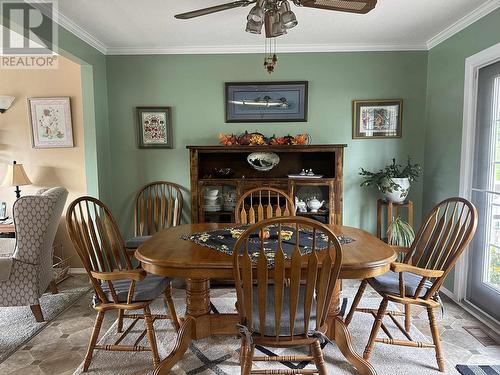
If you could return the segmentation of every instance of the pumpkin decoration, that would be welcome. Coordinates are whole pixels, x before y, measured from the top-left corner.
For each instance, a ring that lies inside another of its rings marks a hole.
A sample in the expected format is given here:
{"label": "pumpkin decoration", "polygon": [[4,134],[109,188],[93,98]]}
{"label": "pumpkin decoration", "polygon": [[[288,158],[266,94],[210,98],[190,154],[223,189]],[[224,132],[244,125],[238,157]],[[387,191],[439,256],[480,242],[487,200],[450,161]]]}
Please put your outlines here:
{"label": "pumpkin decoration", "polygon": [[269,138],[258,132],[250,132],[246,131],[240,135],[220,133],[219,138],[219,143],[226,146],[239,145],[250,145],[254,146],[269,145],[305,145],[309,143],[310,139],[309,134],[299,134],[295,136],[288,135],[280,137],[274,135]]}

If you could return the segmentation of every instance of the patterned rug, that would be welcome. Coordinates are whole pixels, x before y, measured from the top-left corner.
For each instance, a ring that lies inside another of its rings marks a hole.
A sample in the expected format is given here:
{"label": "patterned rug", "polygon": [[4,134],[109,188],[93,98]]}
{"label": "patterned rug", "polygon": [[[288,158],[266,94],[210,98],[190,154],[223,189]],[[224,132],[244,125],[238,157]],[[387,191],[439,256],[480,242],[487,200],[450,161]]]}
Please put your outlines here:
{"label": "patterned rug", "polygon": [[487,365],[481,366],[483,365],[471,365],[473,366],[465,365],[457,365],[456,368],[459,372],[460,374],[465,375],[500,375],[500,365],[489,366]]}
{"label": "patterned rug", "polygon": [[[170,372],[176,375],[223,375],[240,374],[239,357],[240,339],[236,336],[214,336],[193,342],[182,360]],[[371,362],[379,375],[394,375],[405,374],[434,375],[438,373],[434,350],[409,348],[378,344],[373,351]],[[95,351],[93,360],[90,366],[88,374],[109,375],[113,374],[134,375],[152,373],[152,363],[150,354],[146,352],[138,353]],[[358,313],[354,317],[349,329],[352,336],[355,350],[359,353],[363,351],[369,336],[373,321],[371,315]],[[323,347],[329,374],[344,375],[356,374],[355,370],[347,363],[337,348],[329,343]],[[160,355],[161,359],[167,356],[174,344],[174,331],[169,321],[162,320],[155,323]],[[235,298],[222,296],[212,299],[214,313],[234,312]],[[307,354],[305,350],[299,349],[286,350],[257,347],[256,355],[284,354],[288,355]],[[305,363],[294,364],[286,362],[281,364],[255,363],[253,369],[260,369],[268,367],[275,369],[280,368],[311,368],[311,364]],[[101,339],[100,343],[109,343],[117,339],[115,323]],[[379,298],[365,298],[360,305],[364,307],[377,307],[380,302]],[[388,319],[387,326],[395,338],[403,338],[392,322]],[[133,342],[143,329],[138,323],[129,337],[129,342]],[[426,341],[425,336],[413,326],[411,332],[415,340]],[[158,313],[164,313],[164,307],[161,300],[153,302],[152,309]],[[176,297],[175,302],[179,315],[185,310],[185,301]],[[448,374],[459,374],[453,366],[447,365]],[[350,302],[345,301],[344,308],[349,309]],[[81,374],[81,365],[74,374]],[[148,345],[144,340],[143,345]]]}
{"label": "patterned rug", "polygon": [[49,323],[79,299],[84,294],[90,290],[90,285],[87,286],[76,288],[66,288],[63,286],[58,294],[45,293],[40,299],[40,304],[45,320],[44,322],[36,322],[29,306],[13,307],[0,307],[0,363],[7,359],[11,354],[28,341],[45,327]]}

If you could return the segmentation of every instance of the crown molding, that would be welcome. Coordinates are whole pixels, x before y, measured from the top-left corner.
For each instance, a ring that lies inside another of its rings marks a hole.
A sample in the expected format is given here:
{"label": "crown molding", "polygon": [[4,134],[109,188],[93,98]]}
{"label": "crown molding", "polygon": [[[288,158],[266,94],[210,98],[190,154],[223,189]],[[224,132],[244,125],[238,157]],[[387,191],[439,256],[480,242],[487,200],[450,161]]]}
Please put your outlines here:
{"label": "crown molding", "polygon": [[451,37],[482,18],[499,8],[500,8],[500,0],[490,0],[483,4],[474,10],[451,25],[443,30],[427,41],[426,45],[428,50],[430,50]]}
{"label": "crown molding", "polygon": [[53,1],[57,6],[53,8],[49,8],[49,5],[38,0],[23,0],[27,3],[40,10],[44,14],[52,18],[54,22],[63,27],[71,33],[100,52],[105,55],[107,54],[107,48],[105,44],[100,41],[100,40],[83,29],[74,22],[59,11],[58,4],[57,0]]}
{"label": "crown molding", "polygon": [[[168,47],[110,47],[106,50],[108,55],[148,55],[171,54],[244,54],[263,53],[263,45],[215,45],[213,46],[190,46]],[[279,44],[279,53],[298,53],[321,52],[345,52],[380,51],[424,51],[428,49],[425,44]]]}
{"label": "crown molding", "polygon": [[[280,44],[279,49],[281,53],[339,52],[351,52],[424,51],[430,50],[446,40],[500,7],[500,0],[490,0],[485,3],[443,30],[427,41],[422,43],[394,44]],[[263,53],[263,45],[226,45],[192,46],[150,47],[109,47],[93,35],[89,33],[58,10],[55,16],[58,24],[100,52],[105,55],[151,55],[174,54],[240,54]],[[36,1],[24,0],[36,6]]]}
{"label": "crown molding", "polygon": [[58,24],[94,48],[100,52],[105,55],[107,54],[108,47],[97,38],[83,29],[70,19],[58,11]]}

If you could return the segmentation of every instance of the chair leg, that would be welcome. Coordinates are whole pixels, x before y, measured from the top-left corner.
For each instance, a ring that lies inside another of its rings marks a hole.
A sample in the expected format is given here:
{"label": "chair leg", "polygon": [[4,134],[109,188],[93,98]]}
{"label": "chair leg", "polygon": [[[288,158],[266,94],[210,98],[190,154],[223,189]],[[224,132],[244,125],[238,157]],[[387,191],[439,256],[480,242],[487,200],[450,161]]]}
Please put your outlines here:
{"label": "chair leg", "polygon": [[361,283],[356,294],[352,304],[349,312],[344,321],[347,327],[350,323],[356,310],[357,306],[358,306],[364,292],[368,283],[368,282],[365,278]]}
{"label": "chair leg", "polygon": [[44,322],[44,319],[43,314],[41,308],[39,304],[35,304],[37,305],[30,305],[31,310],[37,322]]}
{"label": "chair leg", "polygon": [[51,291],[52,294],[58,294],[59,292],[57,285],[55,281],[56,280],[52,280],[49,285],[49,287]]}
{"label": "chair leg", "polygon": [[241,366],[241,374],[244,375],[249,375],[251,374],[252,364],[254,352],[254,345],[252,344],[246,344],[245,346],[245,350],[243,354],[243,362]]}
{"label": "chair leg", "polygon": [[123,326],[124,314],[124,310],[120,310],[122,309],[118,310],[118,316],[117,329],[117,333],[122,333],[123,331]]}
{"label": "chair leg", "polygon": [[170,283],[169,286],[165,289],[164,294],[164,299],[165,301],[170,314],[171,319],[175,329],[177,332],[180,328],[180,325],[176,312],[174,303],[171,294],[171,290],[172,288]]}
{"label": "chair leg", "polygon": [[410,333],[411,327],[411,306],[410,304],[406,304],[404,307],[405,319],[405,329],[407,333]]}
{"label": "chair leg", "polygon": [[94,349],[95,348],[100,331],[102,324],[104,316],[104,312],[103,311],[99,311],[97,315],[93,330],[84,361],[83,372],[87,372],[91,362]]}
{"label": "chair leg", "polygon": [[151,349],[153,360],[153,364],[155,368],[158,365],[160,361],[158,353],[157,345],[153,323],[151,314],[149,306],[144,306],[144,322],[146,327],[148,339]]}
{"label": "chair leg", "polygon": [[372,329],[369,340],[365,349],[363,356],[364,360],[368,360],[370,356],[372,350],[379,330],[382,324],[382,320],[385,314],[388,305],[388,301],[385,297],[381,303],[375,320]]}
{"label": "chair leg", "polygon": [[323,352],[320,345],[319,340],[317,340],[312,344],[310,346],[310,350],[314,360],[315,365],[318,370],[319,375],[327,375],[327,370],[326,365],[324,359]]}
{"label": "chair leg", "polygon": [[440,372],[445,372],[445,366],[444,359],[442,355],[440,336],[439,330],[437,325],[433,309],[429,307],[427,309],[429,319],[430,327],[434,345],[435,345],[436,358],[439,369]]}

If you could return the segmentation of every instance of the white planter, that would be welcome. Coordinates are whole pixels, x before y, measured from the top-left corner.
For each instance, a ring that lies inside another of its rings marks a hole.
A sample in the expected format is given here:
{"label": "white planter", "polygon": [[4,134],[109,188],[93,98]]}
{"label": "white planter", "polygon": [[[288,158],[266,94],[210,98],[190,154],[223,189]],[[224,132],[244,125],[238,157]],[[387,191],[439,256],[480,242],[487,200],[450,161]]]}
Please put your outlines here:
{"label": "white planter", "polygon": [[394,203],[403,203],[406,199],[408,195],[410,187],[410,182],[408,178],[391,178],[391,182],[400,186],[398,187],[391,186],[390,181],[387,180],[379,186],[380,191],[384,194],[387,200]]}

